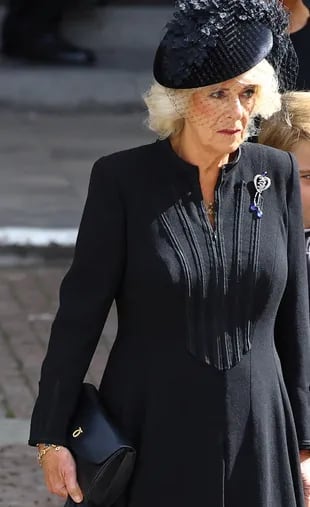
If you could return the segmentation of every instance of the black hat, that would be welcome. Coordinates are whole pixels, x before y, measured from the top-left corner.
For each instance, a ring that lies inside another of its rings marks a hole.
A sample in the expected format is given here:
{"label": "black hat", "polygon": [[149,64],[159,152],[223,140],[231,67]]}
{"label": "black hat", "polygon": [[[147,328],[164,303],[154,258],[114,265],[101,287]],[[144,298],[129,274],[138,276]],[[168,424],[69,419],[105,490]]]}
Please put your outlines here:
{"label": "black hat", "polygon": [[167,24],[167,31],[156,53],[154,64],[154,77],[162,85],[169,88],[179,89],[198,88],[227,80],[242,74],[256,65],[265,58],[273,65],[278,76],[281,89],[290,89],[294,87],[298,69],[298,61],[288,33],[288,14],[277,0],[186,0],[178,2],[178,6],[171,21]]}

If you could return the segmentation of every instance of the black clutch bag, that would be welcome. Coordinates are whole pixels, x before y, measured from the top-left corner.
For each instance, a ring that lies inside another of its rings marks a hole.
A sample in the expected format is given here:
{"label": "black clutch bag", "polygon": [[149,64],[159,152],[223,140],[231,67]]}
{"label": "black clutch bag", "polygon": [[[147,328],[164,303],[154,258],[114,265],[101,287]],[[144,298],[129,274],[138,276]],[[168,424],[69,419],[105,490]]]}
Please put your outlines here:
{"label": "black clutch bag", "polygon": [[83,507],[110,507],[123,494],[132,474],[136,455],[136,451],[111,420],[104,408],[97,389],[91,384],[83,383],[81,393],[68,437],[68,446],[76,461],[78,481],[84,496],[83,504],[76,504],[69,496],[64,507],[78,506]]}

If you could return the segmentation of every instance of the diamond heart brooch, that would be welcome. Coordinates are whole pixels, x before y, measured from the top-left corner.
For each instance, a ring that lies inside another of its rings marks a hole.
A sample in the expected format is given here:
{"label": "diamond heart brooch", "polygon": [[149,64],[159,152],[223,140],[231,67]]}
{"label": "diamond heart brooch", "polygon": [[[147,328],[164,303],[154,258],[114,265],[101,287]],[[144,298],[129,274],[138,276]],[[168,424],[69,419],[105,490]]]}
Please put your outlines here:
{"label": "diamond heart brooch", "polygon": [[256,191],[253,202],[250,206],[250,211],[256,213],[256,218],[261,219],[263,215],[262,206],[263,202],[263,198],[262,193],[268,189],[271,185],[271,180],[267,175],[267,171],[262,174],[257,174],[254,178],[254,186]]}

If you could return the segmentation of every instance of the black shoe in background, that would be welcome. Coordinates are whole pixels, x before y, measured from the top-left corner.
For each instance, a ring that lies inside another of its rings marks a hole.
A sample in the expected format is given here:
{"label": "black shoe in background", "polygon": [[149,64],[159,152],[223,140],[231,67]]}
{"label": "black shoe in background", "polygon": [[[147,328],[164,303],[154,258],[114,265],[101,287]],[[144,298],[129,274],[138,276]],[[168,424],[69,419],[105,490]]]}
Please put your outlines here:
{"label": "black shoe in background", "polygon": [[2,36],[2,54],[9,58],[26,60],[33,63],[83,66],[94,64],[96,60],[95,53],[91,50],[78,47],[68,42],[57,32],[37,32],[26,26],[19,26],[9,19],[4,20]]}

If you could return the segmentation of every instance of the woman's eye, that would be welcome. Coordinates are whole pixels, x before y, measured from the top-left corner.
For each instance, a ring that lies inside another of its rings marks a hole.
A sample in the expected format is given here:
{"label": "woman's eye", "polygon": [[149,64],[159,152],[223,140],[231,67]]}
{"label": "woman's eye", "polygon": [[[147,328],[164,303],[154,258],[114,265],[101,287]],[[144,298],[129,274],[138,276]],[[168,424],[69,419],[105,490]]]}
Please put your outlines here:
{"label": "woman's eye", "polygon": [[243,95],[247,98],[251,98],[256,92],[257,91],[253,88],[252,88],[245,90],[243,93]]}
{"label": "woman's eye", "polygon": [[308,174],[304,174],[300,176],[301,178],[305,180],[309,180],[310,182],[310,173]]}
{"label": "woman's eye", "polygon": [[225,96],[225,92],[221,90],[211,93],[211,97],[213,98],[220,99],[224,97]]}

